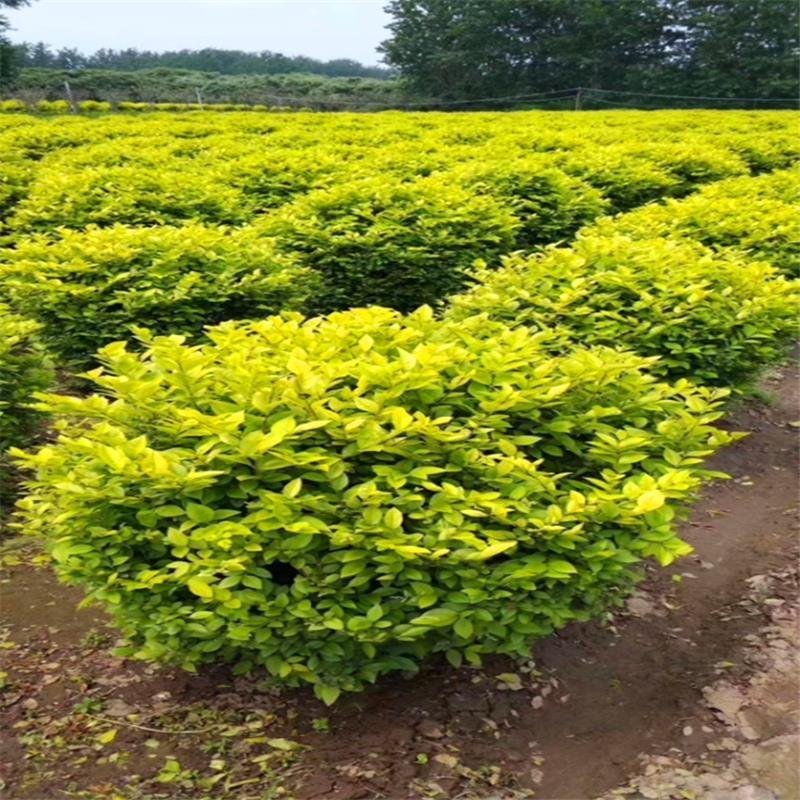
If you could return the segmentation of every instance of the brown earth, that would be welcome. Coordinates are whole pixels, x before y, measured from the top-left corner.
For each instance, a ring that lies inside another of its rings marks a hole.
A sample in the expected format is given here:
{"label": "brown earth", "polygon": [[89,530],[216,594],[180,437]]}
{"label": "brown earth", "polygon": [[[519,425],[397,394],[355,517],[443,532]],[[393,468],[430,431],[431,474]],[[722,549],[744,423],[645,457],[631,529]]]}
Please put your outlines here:
{"label": "brown earth", "polygon": [[[67,797],[129,799],[171,798],[345,800],[360,798],[532,798],[539,800],[584,800],[618,787],[640,769],[640,754],[698,756],[720,735],[721,720],[704,701],[703,690],[723,676],[734,684],[748,677],[747,640],[765,621],[763,605],[741,606],[752,576],[779,571],[797,558],[797,421],[800,417],[797,369],[787,369],[764,384],[772,403],[751,403],[730,415],[727,425],[752,434],[716,456],[710,465],[734,476],[707,488],[683,533],[697,551],[679,564],[652,576],[629,602],[628,611],[600,622],[573,626],[536,645],[527,665],[497,657],[479,670],[432,663],[413,679],[389,678],[370,691],[343,699],[329,710],[304,692],[276,692],[256,677],[240,678],[221,668],[196,675],[129,662],[110,655],[114,636],[99,611],[74,611],[81,594],[56,583],[49,571],[12,555],[0,588],[5,635],[6,688],[0,693],[1,759],[7,800],[42,800]],[[792,584],[774,586],[774,600],[792,596]]]}
{"label": "brown earth", "polygon": [[[700,800],[789,800],[800,797],[800,730],[798,726],[800,691],[798,670],[800,665],[800,596],[797,592],[800,565],[794,563],[779,571],[754,576],[748,580],[748,594],[738,606],[749,613],[758,607],[766,623],[754,634],[748,636],[743,658],[750,673],[746,680],[731,681],[724,668],[719,670],[724,674],[703,692],[707,705],[713,710],[721,725],[703,727],[703,732],[718,734],[699,756],[691,756],[675,748],[665,755],[642,755],[640,773],[632,777],[626,785],[612,790],[601,800],[663,800],[667,798],[696,798]],[[786,599],[774,597],[777,586],[793,586],[792,595]],[[694,734],[693,725],[686,725],[682,731],[688,738]]]}

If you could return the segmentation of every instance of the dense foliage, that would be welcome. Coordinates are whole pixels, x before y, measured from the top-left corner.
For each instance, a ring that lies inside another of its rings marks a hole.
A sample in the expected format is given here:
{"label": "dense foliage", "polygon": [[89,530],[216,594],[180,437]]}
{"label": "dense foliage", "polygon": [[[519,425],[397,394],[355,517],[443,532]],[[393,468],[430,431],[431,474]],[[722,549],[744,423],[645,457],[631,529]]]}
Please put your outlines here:
{"label": "dense foliage", "polygon": [[106,366],[91,375],[107,397],[48,397],[40,407],[60,415],[60,441],[25,459],[39,473],[22,505],[31,531],[46,535],[61,578],[84,585],[89,597],[107,604],[132,642],[129,653],[194,667],[215,658],[264,667],[288,684],[311,683],[327,703],[390,670],[412,670],[427,653],[444,651],[455,665],[491,652],[526,653],[531,639],[598,611],[633,579],[632,566],[646,556],[667,564],[690,549],[673,530],[674,506],[693,494],[703,474],[697,463],[731,437],[713,426],[720,395],[688,383],[660,384],[647,372],[649,360],[611,350],[578,350],[552,358],[541,349],[545,336],[488,324],[484,318],[442,324],[425,307],[406,318],[385,309],[361,309],[303,323],[300,317],[275,317],[247,326],[230,322],[208,333],[213,343],[197,348],[174,337],[150,340],[142,357],[115,343],[101,354]]}
{"label": "dense foliage", "polygon": [[53,379],[52,366],[38,339],[39,325],[34,321],[15,314],[5,304],[0,304],[0,484],[7,470],[6,451],[10,446],[25,444],[35,432],[41,415],[26,406],[32,402],[34,392],[46,389]]}
{"label": "dense foliage", "polygon": [[475,192],[496,197],[509,205],[519,223],[514,242],[517,248],[527,248],[568,237],[585,224],[608,210],[609,204],[600,191],[580,180],[552,167],[552,160],[538,156],[527,156],[515,160],[509,159],[482,160],[454,170],[454,178]]}
{"label": "dense foliage", "polygon": [[5,94],[30,100],[65,100],[65,82],[69,83],[71,93],[77,101],[91,100],[121,102],[179,102],[197,104],[199,99],[206,103],[239,103],[269,105],[313,104],[362,103],[395,103],[405,99],[398,81],[363,77],[335,77],[297,72],[286,74],[221,74],[215,71],[197,71],[167,68],[152,68],[127,71],[112,69],[83,69],[77,70],[25,68],[20,69]]}
{"label": "dense foliage", "polygon": [[[5,15],[0,14],[0,90],[8,87],[16,77],[19,66],[19,61],[14,47],[9,40],[7,33],[11,27]],[[28,0],[0,0],[0,9],[7,8],[18,8],[28,4]]]}
{"label": "dense foliage", "polygon": [[[53,52],[44,42],[10,45],[4,32],[8,25],[0,15],[0,87],[27,101],[62,101],[67,80],[77,101],[194,102],[196,95],[212,102],[287,105],[303,100],[314,107],[404,105],[429,102],[461,103],[471,107],[515,107],[532,99],[561,108],[589,103],[588,107],[751,107],[756,100],[765,108],[796,108],[799,85],[796,63],[800,37],[800,6],[792,0],[471,0],[392,0],[388,5],[390,38],[380,46],[388,66],[366,66],[350,59],[321,60],[266,51],[256,53],[214,48],[161,52],[103,49],[88,55],[68,46]],[[1,5],[23,5],[25,0],[5,0]]]}
{"label": "dense foliage", "polygon": [[119,50],[104,48],[90,54],[84,54],[73,48],[61,48],[54,51],[44,42],[16,45],[19,67],[62,70],[108,70],[133,71],[158,69],[177,70],[235,75],[282,75],[294,73],[314,74],[335,78],[357,77],[381,79],[391,74],[387,67],[367,66],[350,59],[337,59],[322,61],[304,56],[289,56],[271,51],[251,52],[213,48],[159,52],[130,48]]}
{"label": "dense foliage", "polygon": [[717,254],[693,242],[645,237],[637,240],[613,234],[613,223],[602,237],[593,233],[581,237],[572,248],[554,248],[539,256],[514,255],[505,260],[501,269],[479,273],[477,287],[454,299],[447,317],[460,320],[482,312],[492,319],[558,333],[550,346],[556,353],[572,346],[589,344],[624,347],[645,356],[656,356],[651,370],[670,379],[685,377],[713,385],[731,386],[750,382],[763,365],[776,361],[785,353],[785,346],[796,333],[800,299],[800,289],[767,263],[745,259],[741,254]]}
{"label": "dense foliage", "polygon": [[[433,96],[481,101],[492,98],[585,87],[659,94],[650,103],[686,105],[688,99],[669,95],[710,97],[775,98],[797,98],[800,87],[796,65],[800,9],[794,0],[561,0],[510,1],[506,0],[392,0],[387,8],[393,19],[389,27],[392,37],[381,46],[388,63],[398,68],[414,90]],[[627,102],[612,95],[612,101]]]}
{"label": "dense foliage", "polygon": [[323,310],[377,304],[408,311],[446,296],[461,287],[477,253],[500,254],[512,248],[516,223],[512,210],[479,193],[474,194],[437,180],[389,184],[382,178],[366,179],[305,195],[257,225],[266,235],[273,236],[288,253],[297,253],[302,262],[322,275],[324,284],[313,310]]}
{"label": "dense foliage", "polygon": [[127,333],[135,323],[162,333],[199,334],[204,326],[230,318],[250,319],[291,307],[315,313],[375,303],[407,311],[461,290],[477,258],[496,266],[502,254],[565,240],[604,213],[662,197],[680,197],[714,181],[787,165],[800,151],[789,116],[781,114],[626,115],[625,126],[636,134],[621,142],[618,115],[472,115],[467,129],[460,115],[400,115],[228,114],[59,116],[35,118],[12,113],[0,117],[0,254],[0,297],[44,326],[42,334],[59,357],[74,366],[89,363],[98,347]]}
{"label": "dense foliage", "polygon": [[762,176],[757,179],[738,179],[711,184],[692,197],[659,205],[651,205],[619,218],[601,221],[596,228],[599,232],[613,231],[640,238],[656,236],[693,239],[716,249],[733,249],[745,253],[750,257],[769,262],[789,277],[800,277],[800,171],[795,169]]}
{"label": "dense foliage", "polygon": [[207,325],[228,319],[255,318],[304,305],[315,286],[311,275],[290,258],[277,252],[272,242],[248,229],[228,231],[192,223],[178,227],[135,228],[122,226],[82,231],[64,230],[57,241],[43,236],[29,236],[6,254],[6,264],[0,264],[0,285],[13,306],[42,324],[41,337],[64,364],[79,367],[86,364],[89,355],[101,345],[129,336],[131,327],[139,324],[159,333],[176,330],[197,334]]}
{"label": "dense foliage", "polygon": [[531,640],[613,604],[630,588],[643,558],[667,563],[689,551],[675,524],[705,477],[702,460],[733,437],[714,426],[729,388],[739,389],[782,353],[799,311],[797,259],[800,142],[790,113],[411,114],[155,113],[135,104],[130,113],[59,116],[59,107],[0,115],[0,300],[8,305],[9,353],[0,357],[12,402],[0,420],[24,435],[30,397],[48,376],[39,340],[55,355],[58,368],[101,365],[85,374],[81,396],[39,394],[36,409],[54,419],[52,443],[17,458],[32,474],[20,507],[25,529],[44,538],[60,575],[112,610],[129,641],[126,653],[194,668],[216,659],[268,670],[280,683],[312,685],[326,703],[393,670],[412,670],[430,653],[443,652],[454,666],[493,653],[527,654]]}

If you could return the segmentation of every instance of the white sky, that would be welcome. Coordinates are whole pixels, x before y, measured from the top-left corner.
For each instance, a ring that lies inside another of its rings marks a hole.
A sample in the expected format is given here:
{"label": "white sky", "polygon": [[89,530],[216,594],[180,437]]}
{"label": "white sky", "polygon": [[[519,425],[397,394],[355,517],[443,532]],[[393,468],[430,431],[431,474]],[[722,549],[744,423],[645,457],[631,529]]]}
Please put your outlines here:
{"label": "white sky", "polygon": [[118,49],[129,47],[158,51],[211,47],[249,51],[271,50],[290,55],[306,55],[317,59],[351,58],[367,64],[380,63],[375,48],[388,35],[384,28],[389,18],[383,11],[383,0],[36,0],[28,8],[4,10],[14,29],[11,33],[12,41],[44,41],[55,48],[74,47],[83,52],[92,52],[103,47]]}

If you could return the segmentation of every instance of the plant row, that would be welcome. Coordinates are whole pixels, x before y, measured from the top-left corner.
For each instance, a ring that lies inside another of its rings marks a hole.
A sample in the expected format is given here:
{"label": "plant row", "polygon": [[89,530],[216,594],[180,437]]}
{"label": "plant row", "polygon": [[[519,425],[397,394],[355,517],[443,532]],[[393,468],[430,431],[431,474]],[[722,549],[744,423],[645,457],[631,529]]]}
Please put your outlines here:
{"label": "plant row", "polygon": [[626,347],[644,356],[658,357],[651,370],[668,379],[685,377],[704,384],[736,387],[751,381],[761,366],[778,360],[785,351],[785,344],[797,331],[798,295],[798,255],[800,244],[800,171],[792,169],[752,178],[737,178],[712,184],[682,201],[671,200],[602,220],[581,230],[573,246],[555,246],[533,255],[516,254],[506,257],[500,270],[484,268],[475,274],[476,286],[451,300],[445,316],[455,320],[482,314],[490,319],[556,333],[551,346],[556,353],[574,344]]}
{"label": "plant row", "polygon": [[[74,112],[90,113],[129,112],[187,112],[202,111],[225,112],[260,111],[265,112],[294,111],[294,107],[258,104],[213,102],[204,104],[183,102],[157,102],[125,101],[83,100],[73,103],[66,100],[39,100],[30,104],[20,99],[0,100],[0,113],[15,113],[36,112],[46,114],[66,114]],[[303,111],[311,111],[311,109],[297,109]]]}
{"label": "plant row", "polygon": [[[129,641],[124,654],[197,668],[208,661],[233,661],[238,669],[265,668],[281,683],[312,686],[327,704],[393,670],[413,671],[431,653],[443,653],[453,665],[476,664],[489,653],[527,654],[532,640],[597,613],[625,596],[646,558],[666,565],[691,550],[676,533],[676,523],[708,473],[703,460],[735,437],[716,427],[727,392],[779,357],[796,324],[799,285],[788,277],[792,249],[775,245],[769,229],[746,224],[754,204],[797,201],[797,171],[724,181],[670,205],[662,228],[647,229],[646,213],[658,219],[662,205],[622,214],[583,229],[574,244],[508,256],[498,269],[477,272],[477,286],[452,299],[440,318],[427,306],[406,315],[384,308],[361,308],[310,318],[287,312],[258,321],[227,321],[207,330],[204,342],[139,330],[139,344],[112,343],[99,352],[100,367],[86,374],[98,392],[84,396],[39,395],[38,410],[54,416],[58,442],[16,457],[35,473],[20,506],[27,531],[45,537],[60,576],[111,610]],[[246,228],[200,241],[199,249],[267,247]],[[183,314],[169,277],[158,286],[159,260],[149,289],[168,298],[153,328],[169,327],[168,308]],[[20,242],[17,247],[66,247],[79,235],[101,236],[114,229],[64,233],[61,242]],[[25,302],[22,268],[15,273],[15,301],[35,316],[34,294]],[[65,331],[77,324],[64,309],[53,312]],[[723,220],[703,209],[729,200]]]}
{"label": "plant row", "polygon": [[[41,325],[41,335],[61,366],[77,369],[89,367],[99,346],[128,336],[134,324],[162,333],[200,334],[204,326],[227,319],[256,318],[292,308],[309,314],[376,304],[407,311],[425,303],[435,304],[466,287],[476,258],[495,265],[504,253],[539,248],[566,238],[604,214],[667,196],[684,195],[725,176],[739,176],[747,186],[751,173],[786,164],[797,145],[785,137],[785,116],[739,114],[717,117],[727,133],[716,144],[686,127],[687,117],[667,113],[654,128],[651,115],[635,115],[624,129],[639,134],[620,143],[618,114],[593,117],[595,146],[586,147],[586,133],[560,115],[474,115],[466,132],[459,116],[421,115],[237,117],[229,123],[213,116],[126,118],[9,124],[0,136],[0,216],[4,216],[5,247],[0,250],[0,298]],[[771,232],[767,218],[783,200],[764,198],[764,231]],[[663,215],[658,205],[641,213]],[[709,205],[698,195],[698,209]]]}

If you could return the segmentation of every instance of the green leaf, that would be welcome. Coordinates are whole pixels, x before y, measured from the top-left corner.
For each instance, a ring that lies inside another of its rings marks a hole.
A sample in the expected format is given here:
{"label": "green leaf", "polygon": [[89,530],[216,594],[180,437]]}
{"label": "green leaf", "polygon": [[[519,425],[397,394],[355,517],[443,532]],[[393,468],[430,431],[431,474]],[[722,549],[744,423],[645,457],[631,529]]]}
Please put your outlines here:
{"label": "green leaf", "polygon": [[197,596],[205,599],[209,599],[213,598],[213,591],[209,584],[199,578],[195,577],[189,579],[187,585],[190,591]]}
{"label": "green leaf", "polygon": [[265,449],[264,443],[267,438],[267,434],[260,430],[256,430],[245,435],[242,439],[239,446],[239,452],[246,457],[254,455],[258,452]]}
{"label": "green leaf", "polygon": [[430,627],[444,627],[450,625],[458,619],[458,613],[450,609],[442,608],[432,609],[412,619],[410,623],[414,625]]}
{"label": "green leaf", "polygon": [[166,506],[161,506],[155,509],[156,514],[162,517],[177,517],[182,516],[186,513],[182,507],[175,505],[164,505]]}
{"label": "green leaf", "polygon": [[213,521],[215,517],[214,509],[200,504],[190,502],[187,504],[186,513],[190,520],[197,523],[207,523]]}
{"label": "green leaf", "polygon": [[186,547],[189,543],[189,538],[183,533],[175,529],[170,529],[167,533],[166,537],[169,542],[176,547]]}
{"label": "green leaf", "polygon": [[319,684],[316,684],[314,688],[315,693],[320,700],[327,706],[331,705],[337,700],[341,693],[341,690],[337,687]]}
{"label": "green leaf", "polygon": [[403,523],[403,513],[396,508],[391,508],[384,514],[384,520],[387,526],[394,529],[400,529]]}

